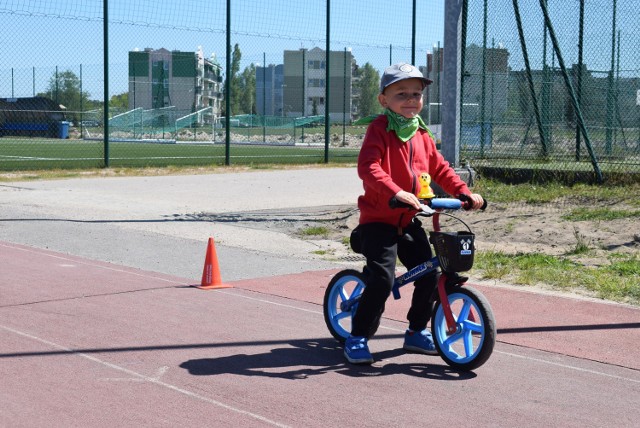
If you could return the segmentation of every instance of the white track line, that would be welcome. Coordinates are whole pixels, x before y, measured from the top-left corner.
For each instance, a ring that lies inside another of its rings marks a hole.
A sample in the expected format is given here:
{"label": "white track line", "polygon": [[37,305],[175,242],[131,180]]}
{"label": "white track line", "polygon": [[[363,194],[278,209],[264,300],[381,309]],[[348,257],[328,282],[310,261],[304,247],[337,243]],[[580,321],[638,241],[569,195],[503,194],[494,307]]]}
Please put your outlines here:
{"label": "white track line", "polygon": [[[541,359],[519,355],[511,353],[494,350],[494,352],[535,362],[547,364],[574,370],[617,379],[624,380],[635,383],[640,383],[640,380],[617,376],[597,371],[585,369],[579,367],[557,363]],[[219,290],[218,293],[224,294],[274,305],[323,316],[323,312],[298,307],[291,305],[270,301],[265,299],[242,295],[229,290]],[[115,271],[134,275],[142,277],[156,279],[172,283],[181,284],[181,282],[165,279],[142,273],[137,273],[87,262],[80,261],[62,256],[47,254],[45,255],[86,265]],[[40,251],[16,247],[0,243],[0,246],[42,254]],[[403,332],[404,330],[381,326],[380,328],[386,329],[394,331]]]}
{"label": "white track line", "polygon": [[588,373],[598,375],[631,382],[636,383],[640,383],[640,380],[609,374],[597,371],[554,362],[549,361],[537,358],[529,357],[524,356],[512,353],[500,351],[493,351],[495,352],[512,357],[525,359],[531,361],[547,364],[555,366],[574,370]]}
{"label": "white track line", "polygon": [[65,256],[57,254],[50,254],[40,250],[41,249],[24,248],[6,244],[0,242],[0,246],[35,254],[47,256],[56,259],[82,265],[128,274],[145,278],[149,278],[174,284],[184,284],[183,282],[175,280],[154,276],[147,273],[140,273],[116,267],[107,266],[93,262]]}
{"label": "white track line", "polygon": [[[636,383],[640,383],[640,380],[614,375],[594,370],[586,369],[570,365],[550,361],[542,359],[520,355],[508,352],[495,350],[493,352],[504,355],[523,359],[534,362],[541,363],[592,374]],[[218,292],[225,294],[265,303],[311,313],[323,316],[322,312],[301,308],[291,305],[274,302],[265,299],[242,295],[229,290],[220,291]],[[403,332],[406,330],[381,325],[379,328],[397,332]],[[606,365],[606,363],[599,362],[595,362]],[[558,356],[563,354],[554,354]],[[623,367],[621,367],[627,369],[629,368]]]}
{"label": "white track line", "polygon": [[75,355],[101,365],[124,373],[135,378],[154,384],[204,402],[215,405],[233,412],[247,416],[277,427],[287,427],[287,425],[273,421],[260,415],[228,405],[219,401],[210,398],[159,380],[157,377],[149,377],[129,369],[102,360],[93,356],[83,353],[74,351],[74,350],[55,343],[24,332],[16,330],[12,328],[0,325],[0,328],[11,333],[36,341],[67,353]]}

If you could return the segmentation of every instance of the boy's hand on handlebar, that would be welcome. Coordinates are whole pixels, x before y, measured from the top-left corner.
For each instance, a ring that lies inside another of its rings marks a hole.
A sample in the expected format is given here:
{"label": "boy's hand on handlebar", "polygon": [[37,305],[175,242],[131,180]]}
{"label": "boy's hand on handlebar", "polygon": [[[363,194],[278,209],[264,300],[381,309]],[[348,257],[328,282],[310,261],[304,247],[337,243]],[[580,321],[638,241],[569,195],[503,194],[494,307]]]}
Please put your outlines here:
{"label": "boy's hand on handlebar", "polygon": [[412,193],[401,190],[394,197],[398,202],[407,204],[416,210],[421,210],[421,204],[417,196]]}
{"label": "boy's hand on handlebar", "polygon": [[471,210],[484,209],[486,205],[485,201],[481,195],[473,193],[470,195],[462,194],[458,196],[458,200],[459,199],[466,204],[465,209]]}

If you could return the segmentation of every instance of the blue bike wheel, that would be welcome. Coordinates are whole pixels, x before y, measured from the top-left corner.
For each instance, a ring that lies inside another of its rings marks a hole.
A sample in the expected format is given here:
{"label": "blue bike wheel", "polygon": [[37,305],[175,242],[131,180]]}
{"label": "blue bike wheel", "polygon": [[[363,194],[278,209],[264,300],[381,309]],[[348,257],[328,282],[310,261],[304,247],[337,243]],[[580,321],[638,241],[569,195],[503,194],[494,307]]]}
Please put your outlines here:
{"label": "blue bike wheel", "polygon": [[351,330],[351,320],[356,310],[359,299],[365,287],[365,285],[362,273],[355,270],[348,269],[340,272],[335,275],[330,282],[325,292],[323,306],[323,310],[325,322],[332,336],[342,343],[343,343],[350,334]]}
{"label": "blue bike wheel", "polygon": [[470,371],[479,367],[487,361],[493,350],[496,338],[496,330],[495,319],[488,301],[479,291],[469,287],[448,287],[448,298],[456,323],[456,331],[452,334],[447,333],[447,324],[441,303],[437,302],[433,312],[431,329],[435,344],[441,356],[450,366],[463,371]]}

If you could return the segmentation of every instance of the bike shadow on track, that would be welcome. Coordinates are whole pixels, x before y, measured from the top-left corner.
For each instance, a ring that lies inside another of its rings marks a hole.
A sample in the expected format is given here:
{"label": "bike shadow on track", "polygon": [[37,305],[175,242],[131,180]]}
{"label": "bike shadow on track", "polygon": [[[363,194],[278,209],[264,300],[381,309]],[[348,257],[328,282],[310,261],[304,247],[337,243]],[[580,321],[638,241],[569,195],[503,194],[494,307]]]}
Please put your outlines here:
{"label": "bike shadow on track", "polygon": [[[457,371],[449,367],[438,357],[422,355],[415,355],[416,359],[424,359],[424,363],[397,363],[392,361],[406,354],[401,348],[373,353],[375,361],[372,365],[353,365],[345,361],[341,345],[332,339],[306,339],[285,342],[290,346],[274,348],[267,352],[256,354],[239,354],[215,358],[191,359],[179,365],[193,376],[209,376],[227,374],[247,376],[260,376],[293,380],[307,379],[312,376],[333,372],[353,377],[368,377],[396,375],[406,375],[438,380],[467,380],[476,377],[474,373]],[[375,338],[401,338],[403,335],[380,335]]]}

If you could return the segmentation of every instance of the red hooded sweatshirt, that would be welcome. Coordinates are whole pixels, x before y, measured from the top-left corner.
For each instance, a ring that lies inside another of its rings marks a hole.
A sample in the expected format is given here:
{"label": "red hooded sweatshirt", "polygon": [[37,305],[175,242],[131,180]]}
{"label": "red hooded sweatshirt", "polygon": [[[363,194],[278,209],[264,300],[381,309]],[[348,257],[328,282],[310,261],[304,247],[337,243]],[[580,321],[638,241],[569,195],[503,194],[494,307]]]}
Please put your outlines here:
{"label": "red hooded sweatshirt", "polygon": [[435,143],[427,131],[419,129],[411,139],[404,143],[396,136],[395,132],[386,130],[388,122],[386,115],[380,115],[368,127],[358,158],[358,175],[363,180],[364,194],[358,198],[358,206],[360,210],[360,224],[375,222],[381,222],[405,228],[412,219],[414,210],[403,208],[389,208],[389,200],[401,190],[418,195],[421,188],[419,177],[422,172],[430,173],[431,179],[450,195],[471,194],[467,186],[454,171],[436,148]]}

